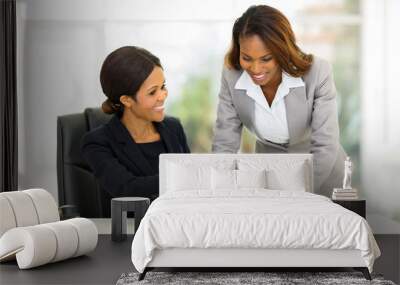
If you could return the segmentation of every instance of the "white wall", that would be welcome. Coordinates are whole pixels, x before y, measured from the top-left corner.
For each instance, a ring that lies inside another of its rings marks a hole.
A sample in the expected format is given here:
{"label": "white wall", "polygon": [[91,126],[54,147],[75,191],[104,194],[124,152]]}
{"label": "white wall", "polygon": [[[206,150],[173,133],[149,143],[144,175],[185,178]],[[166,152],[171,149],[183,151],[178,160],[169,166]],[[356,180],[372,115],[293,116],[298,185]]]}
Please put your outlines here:
{"label": "white wall", "polygon": [[104,23],[99,20],[76,19],[72,21],[62,17],[56,20],[52,19],[55,15],[51,6],[47,3],[29,1],[25,2],[17,2],[18,20],[18,66],[19,140],[19,188],[41,187],[48,189],[57,199],[56,160],[56,119],[58,115],[77,112],[81,112],[85,107],[99,105],[101,98],[97,75],[93,70],[98,70],[105,52],[104,33]]}

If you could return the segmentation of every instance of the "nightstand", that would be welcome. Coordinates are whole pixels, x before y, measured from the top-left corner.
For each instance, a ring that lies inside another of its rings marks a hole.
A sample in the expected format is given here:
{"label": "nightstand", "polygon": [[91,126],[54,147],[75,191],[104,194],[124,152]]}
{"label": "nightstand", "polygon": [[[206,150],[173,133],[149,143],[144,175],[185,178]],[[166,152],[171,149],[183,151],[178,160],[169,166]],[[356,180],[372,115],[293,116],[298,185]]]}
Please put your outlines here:
{"label": "nightstand", "polygon": [[356,200],[332,200],[333,202],[338,204],[347,209],[352,211],[356,213],[364,218],[366,218],[366,200],[362,199],[358,199]]}
{"label": "nightstand", "polygon": [[144,216],[150,204],[150,199],[142,197],[119,197],[117,198],[112,198],[111,203],[111,208],[112,232],[111,236],[113,241],[124,241],[127,237],[127,212],[134,212],[135,222],[135,232],[136,232],[142,219]]}

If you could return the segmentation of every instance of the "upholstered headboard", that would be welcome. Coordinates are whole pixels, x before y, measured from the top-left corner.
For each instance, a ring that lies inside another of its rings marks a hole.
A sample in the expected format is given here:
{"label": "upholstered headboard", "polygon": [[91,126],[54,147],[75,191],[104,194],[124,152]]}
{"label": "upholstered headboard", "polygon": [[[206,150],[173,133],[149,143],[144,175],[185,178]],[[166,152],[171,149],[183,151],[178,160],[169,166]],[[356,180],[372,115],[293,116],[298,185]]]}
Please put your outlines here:
{"label": "upholstered headboard", "polygon": [[160,195],[169,191],[167,185],[171,184],[169,179],[180,179],[179,175],[171,175],[175,165],[185,166],[183,168],[198,167],[213,167],[218,168],[256,171],[263,169],[275,171],[285,179],[285,175],[294,169],[301,169],[301,180],[305,191],[313,193],[313,165],[312,154],[161,154],[159,166],[159,191]]}

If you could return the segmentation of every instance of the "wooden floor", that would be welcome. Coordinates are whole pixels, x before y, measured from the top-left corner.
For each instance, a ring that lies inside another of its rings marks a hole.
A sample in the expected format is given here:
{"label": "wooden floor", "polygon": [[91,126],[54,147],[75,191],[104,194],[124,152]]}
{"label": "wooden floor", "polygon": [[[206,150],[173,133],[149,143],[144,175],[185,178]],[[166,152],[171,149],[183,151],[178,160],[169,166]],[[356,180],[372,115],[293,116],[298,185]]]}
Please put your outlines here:
{"label": "wooden floor", "polygon": [[0,265],[0,285],[11,284],[115,284],[122,273],[127,272],[131,272],[135,270],[130,259],[132,236],[125,241],[120,243],[112,242],[110,235],[99,235],[98,244],[95,251],[86,256],[83,256],[27,270],[19,270],[16,262],[9,262]]}
{"label": "wooden floor", "polygon": [[[98,245],[95,251],[88,255],[28,270],[19,270],[15,262],[4,263],[0,265],[0,285],[13,284],[115,284],[119,277],[122,273],[135,271],[131,262],[130,253],[132,235],[126,241],[119,243],[112,242],[109,235],[100,235]],[[374,272],[384,274],[385,278],[393,281],[398,284],[400,280],[400,235],[376,235],[375,237],[382,252],[382,256],[376,261],[374,268]]]}

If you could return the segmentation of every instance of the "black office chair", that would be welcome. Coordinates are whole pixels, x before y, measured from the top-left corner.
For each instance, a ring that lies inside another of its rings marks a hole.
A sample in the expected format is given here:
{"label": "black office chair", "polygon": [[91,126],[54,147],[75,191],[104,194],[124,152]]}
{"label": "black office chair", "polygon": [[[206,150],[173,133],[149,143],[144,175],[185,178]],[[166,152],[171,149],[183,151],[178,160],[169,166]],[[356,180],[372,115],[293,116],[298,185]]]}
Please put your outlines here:
{"label": "black office chair", "polygon": [[111,116],[104,113],[99,108],[87,108],[83,113],[60,116],[57,119],[57,169],[59,206],[70,205],[75,205],[80,216],[90,218],[106,218],[110,217],[110,204],[111,196],[100,187],[88,165],[83,158],[80,149],[80,143],[82,138],[85,133],[109,121]]}

